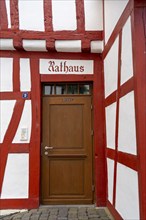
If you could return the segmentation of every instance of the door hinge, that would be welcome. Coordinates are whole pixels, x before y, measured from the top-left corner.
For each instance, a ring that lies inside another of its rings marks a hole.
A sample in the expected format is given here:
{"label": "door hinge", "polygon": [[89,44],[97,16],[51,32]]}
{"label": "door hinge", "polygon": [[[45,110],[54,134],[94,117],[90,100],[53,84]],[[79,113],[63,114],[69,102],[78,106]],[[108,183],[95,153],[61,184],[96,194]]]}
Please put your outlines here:
{"label": "door hinge", "polygon": [[92,192],[96,191],[95,190],[95,185],[92,185]]}
{"label": "door hinge", "polygon": [[91,131],[91,136],[95,135],[94,134],[94,131],[92,129]]}

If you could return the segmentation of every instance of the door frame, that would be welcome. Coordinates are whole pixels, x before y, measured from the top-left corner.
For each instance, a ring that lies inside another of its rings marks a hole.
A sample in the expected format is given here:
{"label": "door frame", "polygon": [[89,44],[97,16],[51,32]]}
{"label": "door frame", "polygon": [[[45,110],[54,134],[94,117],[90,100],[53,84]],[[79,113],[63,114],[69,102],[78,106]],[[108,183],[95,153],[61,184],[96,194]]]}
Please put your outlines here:
{"label": "door frame", "polygon": [[[104,97],[104,85],[103,66],[103,62],[101,56],[97,54],[92,54],[88,53],[84,54],[70,53],[53,53],[49,54],[43,53],[34,53],[30,58],[30,62],[32,77],[32,91],[31,95],[32,103],[32,135],[30,147],[30,155],[29,162],[30,160],[29,175],[29,198],[33,198],[34,202],[32,207],[38,207],[40,203],[40,160],[41,132],[41,83],[62,82],[92,82],[93,86],[93,123],[94,135],[93,139],[94,151],[93,160],[95,169],[94,173],[95,189],[95,202],[97,206],[106,206],[107,194],[107,179],[106,156],[105,158],[106,150],[105,125],[105,120]],[[39,62],[41,58],[50,59],[64,59],[77,60],[93,60],[93,74],[84,74],[80,75],[74,74],[40,74],[39,69]],[[36,184],[34,186],[34,180]]]}

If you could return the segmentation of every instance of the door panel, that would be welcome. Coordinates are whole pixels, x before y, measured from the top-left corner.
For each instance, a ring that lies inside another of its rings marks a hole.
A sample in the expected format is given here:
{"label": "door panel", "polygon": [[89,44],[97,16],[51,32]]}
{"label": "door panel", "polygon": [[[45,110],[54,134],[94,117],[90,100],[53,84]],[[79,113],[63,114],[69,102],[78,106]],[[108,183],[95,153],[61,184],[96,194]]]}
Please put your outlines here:
{"label": "door panel", "polygon": [[91,129],[92,131],[91,122],[91,96],[65,96],[43,97],[43,111],[42,142],[41,173],[41,200],[42,204],[84,204],[88,204],[92,203],[92,178],[92,140]]}

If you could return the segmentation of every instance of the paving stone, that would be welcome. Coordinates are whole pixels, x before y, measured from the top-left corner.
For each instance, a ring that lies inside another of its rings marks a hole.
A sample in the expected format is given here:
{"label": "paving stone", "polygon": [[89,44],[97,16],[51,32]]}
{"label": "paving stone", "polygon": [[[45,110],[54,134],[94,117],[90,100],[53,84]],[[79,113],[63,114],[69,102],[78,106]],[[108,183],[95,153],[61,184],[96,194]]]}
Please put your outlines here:
{"label": "paving stone", "polygon": [[104,209],[97,209],[98,214],[102,217],[107,217],[107,214]]}

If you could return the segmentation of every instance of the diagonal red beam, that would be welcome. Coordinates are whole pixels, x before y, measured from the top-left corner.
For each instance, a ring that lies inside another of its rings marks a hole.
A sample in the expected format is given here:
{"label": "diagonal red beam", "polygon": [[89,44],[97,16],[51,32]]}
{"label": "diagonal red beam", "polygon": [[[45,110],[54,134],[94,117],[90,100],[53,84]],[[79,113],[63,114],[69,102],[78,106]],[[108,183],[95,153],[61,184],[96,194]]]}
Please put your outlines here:
{"label": "diagonal red beam", "polygon": [[15,105],[11,120],[10,121],[8,128],[4,137],[3,144],[1,145],[0,152],[0,158],[1,156],[0,163],[0,193],[1,193],[3,181],[5,170],[7,159],[11,142],[13,141],[14,136],[16,132],[20,121],[24,106],[24,100],[18,100]]}
{"label": "diagonal red beam", "polygon": [[8,29],[8,20],[7,15],[6,4],[5,0],[0,0],[0,29]]}

